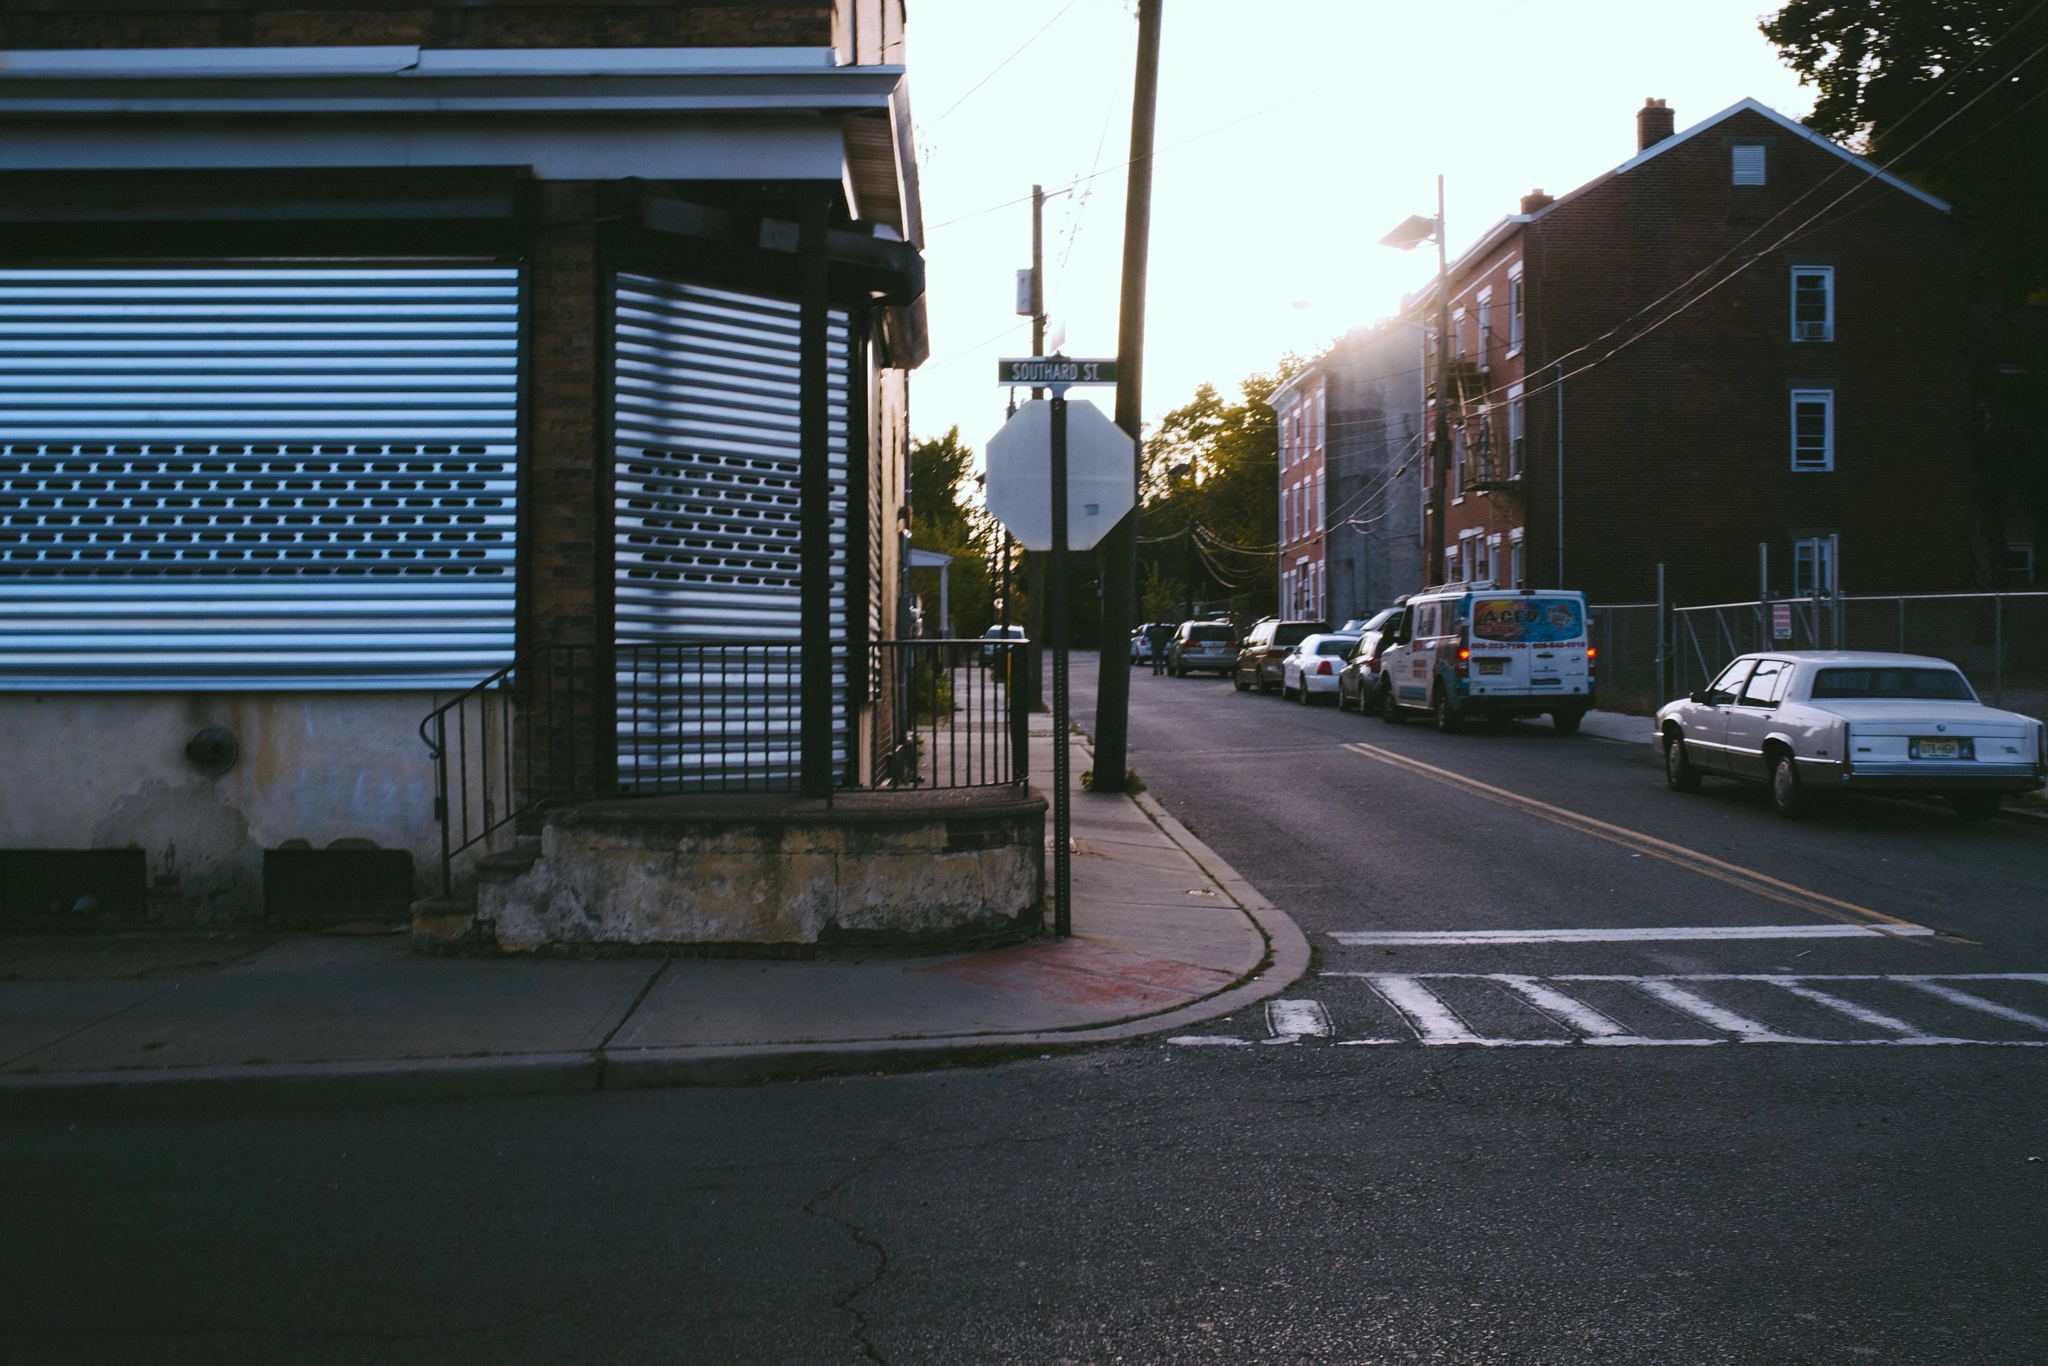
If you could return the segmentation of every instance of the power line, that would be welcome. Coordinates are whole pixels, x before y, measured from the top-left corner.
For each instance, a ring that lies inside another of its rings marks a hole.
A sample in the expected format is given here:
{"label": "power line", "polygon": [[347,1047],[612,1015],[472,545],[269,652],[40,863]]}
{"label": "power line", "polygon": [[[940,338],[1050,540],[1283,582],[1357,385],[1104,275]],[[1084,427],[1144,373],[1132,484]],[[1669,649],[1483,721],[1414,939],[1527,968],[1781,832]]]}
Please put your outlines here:
{"label": "power line", "polygon": [[1056,24],[1080,0],[1070,0],[1045,25],[1016,48],[946,110],[931,121],[926,127],[934,127],[962,105]]}

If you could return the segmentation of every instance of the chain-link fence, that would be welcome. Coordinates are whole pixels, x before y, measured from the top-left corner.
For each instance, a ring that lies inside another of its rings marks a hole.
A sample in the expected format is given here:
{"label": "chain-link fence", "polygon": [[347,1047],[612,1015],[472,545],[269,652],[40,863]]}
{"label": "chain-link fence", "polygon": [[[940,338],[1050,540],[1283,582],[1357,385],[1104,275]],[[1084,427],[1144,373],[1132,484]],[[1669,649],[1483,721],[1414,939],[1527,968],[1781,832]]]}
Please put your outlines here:
{"label": "chain-link fence", "polygon": [[1961,668],[1986,703],[2048,719],[2048,592],[1783,599],[1670,608],[1653,603],[1591,606],[1592,642],[1598,651],[1601,707],[1647,715],[1663,702],[1705,686],[1733,657],[1750,651],[1840,649],[1909,653],[1946,659]]}

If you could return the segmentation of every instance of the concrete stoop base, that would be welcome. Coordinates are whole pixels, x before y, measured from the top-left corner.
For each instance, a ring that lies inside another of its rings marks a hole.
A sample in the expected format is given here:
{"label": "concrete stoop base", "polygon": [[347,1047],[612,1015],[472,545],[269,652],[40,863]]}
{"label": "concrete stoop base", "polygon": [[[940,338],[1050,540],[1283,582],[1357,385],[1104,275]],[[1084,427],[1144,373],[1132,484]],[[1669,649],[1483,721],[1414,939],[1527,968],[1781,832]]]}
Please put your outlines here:
{"label": "concrete stoop base", "polygon": [[1044,799],[1022,785],[942,791],[862,792],[819,801],[778,794],[698,795],[589,803],[548,813],[540,837],[478,860],[476,903],[425,901],[414,907],[414,945],[424,953],[676,951],[712,955],[787,957],[952,953],[1018,942],[1041,933],[1044,919]]}

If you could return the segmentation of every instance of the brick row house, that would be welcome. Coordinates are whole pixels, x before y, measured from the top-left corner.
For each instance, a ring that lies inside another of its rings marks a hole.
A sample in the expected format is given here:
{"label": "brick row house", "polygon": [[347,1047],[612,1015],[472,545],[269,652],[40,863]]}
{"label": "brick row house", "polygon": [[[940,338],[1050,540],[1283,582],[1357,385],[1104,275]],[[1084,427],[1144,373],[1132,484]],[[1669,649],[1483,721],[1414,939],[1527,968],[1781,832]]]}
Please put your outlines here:
{"label": "brick row house", "polygon": [[1280,490],[1278,516],[1280,616],[1295,619],[1323,619],[1328,594],[1325,522],[1329,500],[1325,447],[1327,419],[1327,386],[1322,375],[1306,371],[1292,378],[1271,400],[1276,412]]}
{"label": "brick row house", "polygon": [[1651,601],[1662,562],[1671,601],[1699,603],[1825,592],[1928,593],[1967,587],[1972,561],[1968,474],[1966,241],[1945,204],[1754,100],[1745,100],[1680,133],[1661,100],[1639,111],[1637,155],[1566,196],[1529,195],[1448,268],[1448,368],[1437,373],[1434,327],[1445,311],[1433,285],[1406,303],[1428,327],[1428,423],[1445,404],[1450,458],[1428,469],[1434,581],[1579,588],[1601,603]]}
{"label": "brick row house", "polygon": [[[900,0],[731,0],[718,4],[435,0],[369,5],[343,0],[0,0],[0,692],[0,722],[11,737],[0,799],[0,909],[193,923],[277,914],[291,878],[314,900],[337,881],[376,882],[400,904],[446,887],[447,820],[493,819],[568,774],[574,793],[715,789],[738,754],[759,788],[811,795],[887,785],[899,749],[867,643],[894,634],[905,573],[908,372],[925,358],[922,233]],[[565,649],[573,695],[544,736],[532,687],[480,722],[451,781],[428,761],[422,718],[508,666]],[[784,662],[695,682],[678,660],[723,641]]]}
{"label": "brick row house", "polygon": [[[1281,435],[1282,614],[1341,622],[1366,617],[1423,586],[1422,494],[1423,382],[1420,363],[1423,329],[1413,322],[1396,321],[1350,334],[1288,379],[1271,397]],[[1307,515],[1290,526],[1289,496],[1300,499]]]}

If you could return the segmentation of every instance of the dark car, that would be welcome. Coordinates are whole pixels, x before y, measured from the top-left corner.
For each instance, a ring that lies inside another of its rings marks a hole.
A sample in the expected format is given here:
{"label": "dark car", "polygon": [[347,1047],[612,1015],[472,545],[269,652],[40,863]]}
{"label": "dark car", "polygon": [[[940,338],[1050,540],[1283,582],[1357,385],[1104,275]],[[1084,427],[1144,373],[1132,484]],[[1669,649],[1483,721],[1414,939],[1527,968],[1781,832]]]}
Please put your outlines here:
{"label": "dark car", "polygon": [[1254,624],[1245,637],[1234,668],[1233,680],[1238,692],[1255,688],[1262,693],[1277,693],[1283,688],[1284,681],[1282,660],[1308,635],[1328,632],[1327,623],[1311,621],[1285,621],[1275,618],[1266,618]]}
{"label": "dark car", "polygon": [[1357,623],[1361,636],[1349,654],[1338,681],[1338,707],[1343,710],[1355,709],[1376,715],[1382,704],[1379,691],[1384,684],[1378,666],[1380,646],[1387,626],[1399,615],[1400,609],[1393,606]]}
{"label": "dark car", "polygon": [[1181,623],[1168,650],[1167,667],[1174,677],[1186,677],[1190,672],[1212,670],[1219,675],[1230,673],[1237,663],[1239,644],[1235,629],[1227,622],[1191,620]]}

